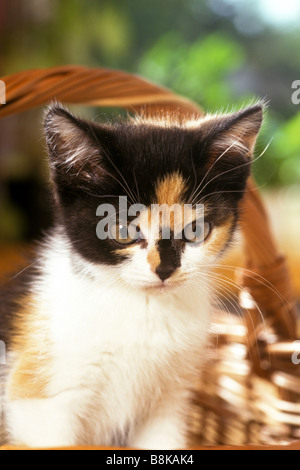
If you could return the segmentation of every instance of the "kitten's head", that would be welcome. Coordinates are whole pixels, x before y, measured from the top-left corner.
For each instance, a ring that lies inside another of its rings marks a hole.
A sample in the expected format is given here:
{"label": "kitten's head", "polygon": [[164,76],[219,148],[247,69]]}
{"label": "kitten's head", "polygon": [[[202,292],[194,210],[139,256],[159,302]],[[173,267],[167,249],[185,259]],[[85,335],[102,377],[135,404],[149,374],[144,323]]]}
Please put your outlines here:
{"label": "kitten's head", "polygon": [[117,279],[134,287],[160,292],[194,280],[201,275],[201,271],[212,265],[224,251],[230,242],[237,224],[239,202],[243,195],[250,170],[252,156],[256,140],[263,118],[263,105],[258,104],[237,113],[185,119],[175,114],[149,118],[138,118],[112,123],[96,124],[76,118],[60,106],[54,105],[48,111],[45,125],[50,157],[51,173],[59,218],[71,243],[73,251],[96,272],[99,265],[111,266]]}

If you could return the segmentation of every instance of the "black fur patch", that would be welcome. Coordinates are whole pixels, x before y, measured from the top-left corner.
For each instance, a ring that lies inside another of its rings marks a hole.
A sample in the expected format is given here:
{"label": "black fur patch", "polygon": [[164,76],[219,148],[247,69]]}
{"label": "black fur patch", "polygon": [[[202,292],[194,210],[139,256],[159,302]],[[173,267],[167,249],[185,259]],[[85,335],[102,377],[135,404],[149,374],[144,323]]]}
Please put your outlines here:
{"label": "black fur patch", "polygon": [[161,262],[160,263],[156,270],[156,272],[160,278],[163,281],[169,278],[181,265],[181,255],[184,248],[184,242],[181,240],[175,240],[172,235],[171,240],[167,239],[161,239],[158,243],[158,250],[160,257]]}

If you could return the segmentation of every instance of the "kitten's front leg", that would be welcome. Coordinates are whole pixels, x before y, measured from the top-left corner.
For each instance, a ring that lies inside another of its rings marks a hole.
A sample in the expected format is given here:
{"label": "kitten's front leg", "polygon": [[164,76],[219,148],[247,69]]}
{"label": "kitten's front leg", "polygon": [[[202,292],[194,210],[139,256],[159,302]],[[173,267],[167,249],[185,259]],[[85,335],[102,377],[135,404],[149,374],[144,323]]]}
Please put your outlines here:
{"label": "kitten's front leg", "polygon": [[12,401],[7,404],[7,424],[10,444],[23,445],[33,448],[70,447],[78,444],[78,439],[77,437],[79,433],[78,424],[74,414],[74,409],[72,409],[70,397],[65,394],[62,396],[58,396],[50,398],[40,399],[23,399]]}
{"label": "kitten's front leg", "polygon": [[187,420],[188,401],[176,398],[166,398],[161,402],[148,419],[137,431],[135,436],[130,444],[130,446],[142,449],[162,450],[183,449],[188,447],[186,418]]}

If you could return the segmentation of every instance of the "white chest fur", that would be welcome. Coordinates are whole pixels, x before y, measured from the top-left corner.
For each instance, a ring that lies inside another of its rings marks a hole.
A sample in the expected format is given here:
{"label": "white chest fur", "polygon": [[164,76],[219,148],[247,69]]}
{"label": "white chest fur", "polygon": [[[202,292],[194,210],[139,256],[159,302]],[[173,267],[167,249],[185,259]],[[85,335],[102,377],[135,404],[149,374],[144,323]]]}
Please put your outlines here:
{"label": "white chest fur", "polygon": [[65,377],[72,381],[71,367],[75,365],[78,374],[85,374],[90,365],[108,367],[113,374],[113,366],[122,370],[130,368],[130,374],[134,377],[134,368],[139,366],[154,368],[162,366],[165,368],[173,357],[179,358],[186,354],[193,354],[196,350],[201,351],[208,327],[209,313],[209,293],[181,289],[158,295],[149,295],[121,284],[110,275],[109,268],[102,268],[101,277],[93,279],[75,274],[65,266],[55,270],[56,274],[45,279],[49,294],[45,300],[45,307],[49,313],[50,338],[61,364],[65,362],[67,367]]}
{"label": "white chest fur", "polygon": [[[37,416],[37,431],[31,435],[25,430],[28,445],[56,445],[58,441],[67,445],[78,443],[108,444],[124,442],[149,447],[156,446],[159,431],[163,426],[151,421],[156,414],[169,425],[183,406],[189,381],[202,362],[201,353],[208,333],[210,294],[207,289],[201,292],[192,287],[181,288],[157,295],[149,295],[144,291],[130,288],[116,279],[113,268],[82,265],[82,272],[75,271],[70,255],[47,251],[43,265],[44,274],[35,287],[36,294],[47,320],[50,349],[49,372],[50,379],[47,389],[48,402],[14,403],[10,405],[11,421],[14,434],[24,441],[22,427],[29,414]],[[174,433],[174,439],[170,438],[163,446],[179,445],[183,437],[172,431],[180,428],[177,422],[167,433]],[[142,439],[137,439],[138,429],[150,419],[152,428],[147,434],[140,433]],[[54,422],[43,434],[43,424],[49,415]],[[70,424],[72,431],[65,425],[57,429],[58,419]],[[167,413],[170,403],[174,403],[173,411]]]}

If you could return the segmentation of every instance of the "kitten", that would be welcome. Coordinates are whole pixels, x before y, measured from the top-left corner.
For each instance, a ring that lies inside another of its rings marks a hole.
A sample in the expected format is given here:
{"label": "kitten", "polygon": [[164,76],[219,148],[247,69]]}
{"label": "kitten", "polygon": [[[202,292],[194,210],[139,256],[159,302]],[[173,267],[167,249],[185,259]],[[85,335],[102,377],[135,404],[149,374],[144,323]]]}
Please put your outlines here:
{"label": "kitten", "polygon": [[[188,119],[171,114],[154,118],[141,117],[98,125],[76,118],[59,105],[53,105],[47,112],[45,123],[57,223],[39,249],[37,260],[18,282],[15,292],[8,283],[9,292],[2,296],[0,307],[0,339],[5,340],[8,350],[5,408],[6,424],[10,442],[35,447],[53,447],[78,445],[127,446],[151,449],[172,449],[188,447],[186,419],[191,389],[204,361],[213,299],[210,271],[230,243],[238,221],[240,201],[244,193],[255,143],[263,119],[263,105],[258,104],[237,113]],[[178,213],[167,218],[165,212],[173,204],[182,209],[187,208],[187,223],[180,228]],[[143,204],[136,218],[124,213],[134,203]],[[127,197],[126,210],[119,210],[120,196]],[[107,215],[103,208],[116,208],[116,218]],[[131,234],[129,225],[137,229]]]}

